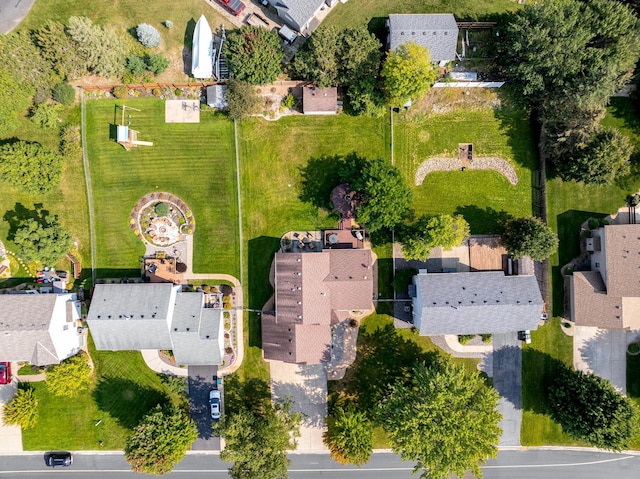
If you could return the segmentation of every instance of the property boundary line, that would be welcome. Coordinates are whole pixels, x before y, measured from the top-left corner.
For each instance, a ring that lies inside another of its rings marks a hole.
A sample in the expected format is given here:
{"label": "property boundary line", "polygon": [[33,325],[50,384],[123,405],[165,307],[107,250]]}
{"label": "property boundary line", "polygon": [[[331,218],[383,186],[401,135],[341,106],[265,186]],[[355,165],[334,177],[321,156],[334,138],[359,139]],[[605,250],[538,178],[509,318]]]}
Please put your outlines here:
{"label": "property boundary line", "polygon": [[242,212],[241,197],[241,186],[239,153],[238,146],[237,123],[236,119],[234,119],[234,137],[235,149],[236,171],[237,192],[238,208],[238,218],[239,224],[238,226],[240,251],[239,249],[240,263],[240,283],[241,287],[244,287],[244,279],[243,238]]}
{"label": "property boundary line", "polygon": [[87,156],[86,127],[86,112],[84,91],[81,87],[81,130],[82,152],[84,173],[87,193],[87,199],[89,215],[89,219],[91,250],[91,267],[92,281],[95,285],[96,277],[96,252],[95,225],[93,205],[91,181],[90,177],[88,155]]}

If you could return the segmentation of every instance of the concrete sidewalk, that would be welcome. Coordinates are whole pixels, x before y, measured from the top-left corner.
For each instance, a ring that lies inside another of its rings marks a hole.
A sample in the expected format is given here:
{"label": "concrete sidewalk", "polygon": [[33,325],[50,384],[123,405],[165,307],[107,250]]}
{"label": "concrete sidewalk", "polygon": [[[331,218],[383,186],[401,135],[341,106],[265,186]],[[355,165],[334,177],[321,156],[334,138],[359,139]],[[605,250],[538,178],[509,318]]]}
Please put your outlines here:
{"label": "concrete sidewalk", "polygon": [[20,452],[23,450],[22,445],[22,439],[21,428],[18,426],[4,424],[2,417],[3,406],[11,400],[15,394],[17,390],[18,381],[15,379],[9,384],[0,386],[0,449],[3,453]]}
{"label": "concrete sidewalk", "polygon": [[158,350],[141,350],[142,355],[145,362],[150,369],[159,373],[168,374],[184,377],[188,377],[188,369],[175,366],[167,363],[160,358]]}

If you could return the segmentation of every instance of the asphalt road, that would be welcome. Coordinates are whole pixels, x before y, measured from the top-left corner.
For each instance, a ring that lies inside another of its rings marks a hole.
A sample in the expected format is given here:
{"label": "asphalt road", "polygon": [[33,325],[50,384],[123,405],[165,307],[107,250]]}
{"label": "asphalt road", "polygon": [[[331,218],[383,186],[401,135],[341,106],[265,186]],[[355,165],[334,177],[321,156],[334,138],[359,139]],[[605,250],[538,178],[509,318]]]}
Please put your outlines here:
{"label": "asphalt road", "polygon": [[10,32],[17,27],[28,13],[32,6],[35,0],[0,0],[0,34],[5,34]]}
{"label": "asphalt road", "polygon": [[[502,451],[497,460],[489,461],[483,469],[485,478],[490,479],[600,479],[604,477],[619,479],[638,479],[640,469],[640,456],[584,451],[552,451],[530,450],[526,451]],[[26,478],[43,479],[53,477],[75,479],[81,478],[94,479],[131,479],[143,477],[132,473],[121,455],[91,455],[75,454],[72,467],[52,470],[45,467],[43,455],[39,455],[0,456],[0,478],[22,479]],[[403,463],[398,456],[390,454],[375,454],[368,463],[360,468],[339,466],[326,455],[293,455],[289,475],[290,479],[365,478],[370,479],[411,478],[411,464]],[[187,479],[227,477],[228,463],[222,463],[217,455],[207,454],[189,454],[169,476]]]}

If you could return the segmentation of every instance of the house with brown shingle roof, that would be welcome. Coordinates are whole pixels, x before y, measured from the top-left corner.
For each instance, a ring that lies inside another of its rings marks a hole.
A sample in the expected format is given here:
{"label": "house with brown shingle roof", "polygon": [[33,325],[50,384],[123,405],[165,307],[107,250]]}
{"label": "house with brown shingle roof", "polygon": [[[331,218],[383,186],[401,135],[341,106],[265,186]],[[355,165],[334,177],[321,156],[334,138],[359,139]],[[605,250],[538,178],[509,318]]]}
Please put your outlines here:
{"label": "house with brown shingle roof", "polygon": [[337,113],[337,88],[335,87],[320,88],[313,86],[305,86],[303,89],[303,113],[309,115],[309,114],[318,115],[332,115]]}
{"label": "house with brown shingle roof", "polygon": [[355,312],[373,310],[373,258],[369,249],[344,249],[336,248],[304,253],[280,252],[275,254],[274,265],[275,296],[272,310],[265,310],[262,314],[262,343],[265,359],[278,360],[290,363],[315,364],[329,362],[331,358],[331,327],[352,317]]}
{"label": "house with brown shingle roof", "polygon": [[640,224],[616,224],[605,226],[591,232],[591,238],[586,238],[587,250],[591,258],[591,271],[575,271],[570,278],[570,292],[571,318],[578,326],[593,326],[605,329],[640,329]]}

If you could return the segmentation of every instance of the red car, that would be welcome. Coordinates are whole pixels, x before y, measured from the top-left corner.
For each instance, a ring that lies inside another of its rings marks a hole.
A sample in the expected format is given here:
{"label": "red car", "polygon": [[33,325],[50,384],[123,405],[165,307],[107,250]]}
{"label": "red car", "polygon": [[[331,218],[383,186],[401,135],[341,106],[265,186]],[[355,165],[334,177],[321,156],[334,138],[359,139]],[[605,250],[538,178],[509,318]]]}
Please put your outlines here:
{"label": "red car", "polygon": [[220,4],[226,9],[236,16],[240,14],[244,10],[245,6],[240,0],[217,0],[219,4]]}
{"label": "red car", "polygon": [[0,384],[9,384],[11,381],[11,366],[9,362],[0,362]]}

